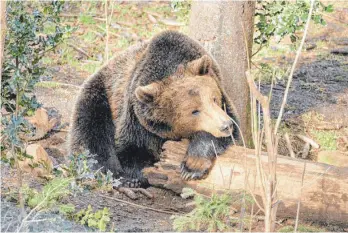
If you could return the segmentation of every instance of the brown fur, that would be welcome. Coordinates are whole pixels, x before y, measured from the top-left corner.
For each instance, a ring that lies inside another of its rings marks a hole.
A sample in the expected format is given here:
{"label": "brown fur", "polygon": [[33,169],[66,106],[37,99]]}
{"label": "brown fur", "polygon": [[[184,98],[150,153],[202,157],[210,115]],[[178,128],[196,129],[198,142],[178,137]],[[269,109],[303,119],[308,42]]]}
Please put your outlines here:
{"label": "brown fur", "polygon": [[208,170],[212,167],[213,163],[214,162],[210,159],[202,157],[188,157],[183,161],[185,162],[187,167],[188,167],[192,170],[202,171],[207,170]]}
{"label": "brown fur", "polygon": [[[93,154],[97,155],[98,165],[103,166],[105,171],[109,169],[117,176],[134,176],[127,174],[127,170],[140,172],[141,168],[154,163],[159,157],[163,143],[167,140],[188,138],[190,143],[187,153],[187,157],[201,157],[212,162],[215,158],[212,142],[215,146],[217,154],[221,154],[231,143],[229,136],[228,127],[232,126],[232,119],[236,120],[234,107],[227,97],[221,85],[221,73],[217,64],[197,42],[178,32],[168,31],[160,34],[147,42],[133,46],[121,53],[117,54],[104,66],[85,82],[75,107],[69,139],[70,153],[76,153],[80,148],[89,150]],[[183,172],[186,178],[200,178],[212,164],[200,162],[191,163],[183,163]],[[237,136],[237,130],[231,129],[233,135]],[[226,104],[226,112],[222,109]],[[191,169],[190,165],[197,169]]]}
{"label": "brown fur", "polygon": [[[144,91],[148,94],[153,94],[154,98],[153,103],[154,108],[153,113],[153,117],[160,121],[166,122],[175,127],[169,132],[165,132],[165,135],[160,135],[168,138],[187,137],[193,133],[204,130],[218,137],[224,136],[217,125],[220,125],[222,121],[228,121],[229,117],[222,109],[222,93],[212,71],[205,75],[199,75],[198,65],[197,62],[192,62],[184,69],[179,66],[177,72],[165,80],[147,85],[145,91],[144,86],[141,94],[145,96]],[[196,110],[200,110],[200,116],[193,116],[192,112]],[[145,125],[147,122],[140,122]],[[202,60],[207,60],[204,56]],[[146,98],[144,97],[138,96],[138,98]],[[140,95],[138,90],[138,95]]]}

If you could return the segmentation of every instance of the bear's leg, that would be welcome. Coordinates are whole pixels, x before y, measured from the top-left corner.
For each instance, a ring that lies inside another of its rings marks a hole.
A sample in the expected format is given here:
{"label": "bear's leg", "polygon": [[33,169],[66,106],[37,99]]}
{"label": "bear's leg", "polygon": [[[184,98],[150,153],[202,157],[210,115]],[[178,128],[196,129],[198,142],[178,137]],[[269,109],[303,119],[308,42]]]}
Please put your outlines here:
{"label": "bear's leg", "polygon": [[70,144],[70,152],[75,153],[87,149],[92,154],[96,154],[97,156],[98,166],[103,167],[104,171],[110,170],[115,175],[122,173],[122,167],[116,155],[115,146],[115,127],[112,120],[112,115],[106,91],[103,81],[101,77],[96,76],[85,85],[76,104],[72,125]]}
{"label": "bear's leg", "polygon": [[[121,187],[137,188],[141,187],[144,188],[149,186],[147,179],[143,177],[142,170],[144,167],[153,165],[156,160],[154,156],[155,151],[150,151],[145,147],[138,147],[134,145],[135,143],[128,142],[121,145],[120,146],[118,142],[116,144],[116,151],[120,152],[117,153],[123,169],[122,179],[118,180],[122,182]],[[124,148],[122,145],[129,145],[128,147]],[[154,143],[149,143],[152,144]]]}
{"label": "bear's leg", "polygon": [[190,141],[185,158],[181,165],[181,175],[184,180],[188,180],[193,179],[193,180],[205,178],[208,174],[214,163],[216,156],[222,154],[232,142],[232,139],[229,137],[220,138],[216,138],[212,135],[208,133],[204,132],[200,132],[193,135],[190,139]]}

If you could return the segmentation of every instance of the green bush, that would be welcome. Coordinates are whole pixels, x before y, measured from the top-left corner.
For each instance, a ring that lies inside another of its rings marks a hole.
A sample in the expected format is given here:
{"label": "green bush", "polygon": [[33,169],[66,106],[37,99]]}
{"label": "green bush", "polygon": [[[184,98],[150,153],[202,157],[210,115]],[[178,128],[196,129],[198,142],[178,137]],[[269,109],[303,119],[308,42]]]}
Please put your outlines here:
{"label": "green bush", "polygon": [[87,209],[83,209],[74,215],[73,217],[76,222],[78,222],[83,225],[88,225],[89,227],[93,227],[98,229],[101,231],[106,231],[107,224],[110,222],[110,216],[109,209],[105,207],[103,210],[99,210],[95,212],[94,213],[90,204]]}
{"label": "green bush", "polygon": [[198,231],[222,231],[231,229],[228,223],[231,219],[230,218],[230,211],[231,205],[233,200],[231,195],[223,194],[225,195],[214,195],[208,199],[200,195],[196,195],[194,199],[195,204],[195,208],[189,213],[183,216],[177,216],[173,217],[174,219],[173,226],[174,230],[179,231],[185,231],[189,230]]}
{"label": "green bush", "polygon": [[[286,36],[290,36],[291,42],[296,42],[298,38],[296,32],[303,30],[307,19],[310,5],[310,1],[301,0],[297,1],[267,1],[257,0],[256,19],[256,31],[254,41],[257,44],[268,46],[271,39],[274,38],[278,42]],[[320,13],[321,11],[330,12],[334,11],[332,5],[325,6],[321,2],[317,1],[315,4],[314,14],[312,15],[312,19],[315,23],[324,25],[326,24]]]}
{"label": "green bush", "polygon": [[1,148],[2,152],[7,149],[11,151],[11,158],[7,158],[6,153],[2,153],[2,160],[9,161],[12,165],[17,158],[29,157],[25,153],[25,142],[21,139],[20,135],[34,131],[24,117],[33,114],[35,110],[40,105],[37,101],[33,92],[35,84],[38,82],[45,71],[45,67],[41,63],[42,58],[51,50],[64,39],[64,34],[70,31],[70,27],[62,25],[59,15],[62,9],[64,2],[60,1],[35,2],[17,1],[7,1],[7,32],[5,40],[4,59],[1,90],[1,108],[6,110],[10,113],[2,118],[2,143]]}

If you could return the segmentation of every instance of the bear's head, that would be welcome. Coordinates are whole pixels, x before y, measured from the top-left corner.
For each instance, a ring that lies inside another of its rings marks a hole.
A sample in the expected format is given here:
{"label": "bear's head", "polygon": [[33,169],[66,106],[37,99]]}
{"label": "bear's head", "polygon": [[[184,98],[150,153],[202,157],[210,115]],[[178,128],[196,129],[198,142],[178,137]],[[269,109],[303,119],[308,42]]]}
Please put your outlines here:
{"label": "bear's head", "polygon": [[203,131],[207,132],[217,137],[227,137],[231,135],[233,125],[231,119],[224,110],[222,92],[212,68],[213,61],[207,54],[200,58],[189,63],[185,66],[180,64],[175,73],[169,77],[161,81],[151,83],[145,86],[137,87],[135,91],[136,101],[139,106],[141,114],[136,114],[140,122],[147,130],[163,138],[172,139],[186,138],[196,132]]}

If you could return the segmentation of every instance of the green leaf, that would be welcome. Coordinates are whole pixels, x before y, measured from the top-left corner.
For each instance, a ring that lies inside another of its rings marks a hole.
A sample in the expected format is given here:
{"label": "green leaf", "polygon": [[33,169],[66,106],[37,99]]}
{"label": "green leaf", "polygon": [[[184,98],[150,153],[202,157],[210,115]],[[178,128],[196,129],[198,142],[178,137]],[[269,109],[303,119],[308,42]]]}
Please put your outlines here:
{"label": "green leaf", "polygon": [[325,12],[326,12],[330,13],[334,11],[334,8],[332,4],[330,4],[324,8]]}
{"label": "green leaf", "polygon": [[70,204],[63,204],[59,205],[59,213],[63,214],[64,215],[68,215],[74,212],[75,212],[75,207],[74,205],[69,203]]}
{"label": "green leaf", "polygon": [[88,15],[81,15],[79,18],[79,20],[81,23],[89,25],[94,24],[96,23],[93,17]]}
{"label": "green leaf", "polygon": [[91,227],[97,227],[98,225],[97,221],[95,219],[89,218],[88,221],[88,226]]}
{"label": "green leaf", "polygon": [[290,39],[292,43],[296,42],[297,39],[295,35],[290,35]]}
{"label": "green leaf", "polygon": [[95,218],[97,219],[101,219],[102,215],[102,211],[97,211],[95,214]]}

